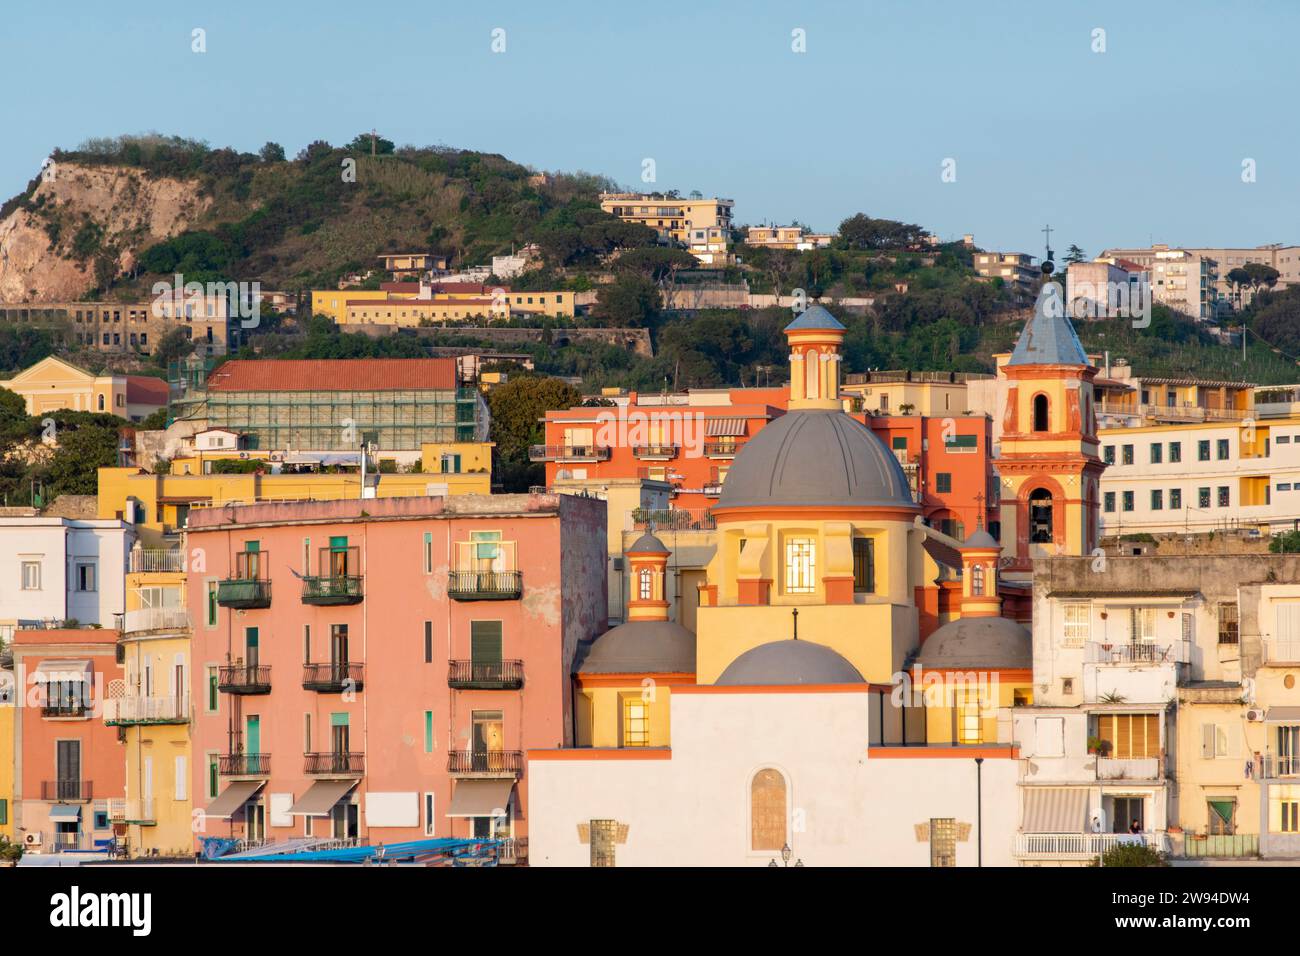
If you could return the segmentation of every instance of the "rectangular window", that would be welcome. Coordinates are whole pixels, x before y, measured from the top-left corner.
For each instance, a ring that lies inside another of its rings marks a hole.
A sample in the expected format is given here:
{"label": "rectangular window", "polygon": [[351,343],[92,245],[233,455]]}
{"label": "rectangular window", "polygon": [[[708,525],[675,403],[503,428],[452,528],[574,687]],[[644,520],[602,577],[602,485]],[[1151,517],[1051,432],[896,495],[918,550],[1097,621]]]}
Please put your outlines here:
{"label": "rectangular window", "polygon": [[502,661],[503,627],[501,621],[472,621],[470,627],[472,668],[477,671],[480,666],[484,668],[498,668]]}
{"label": "rectangular window", "polygon": [[1198,440],[1198,461],[1210,461],[1210,440]]}
{"label": "rectangular window", "polygon": [[210,628],[216,627],[218,622],[218,590],[219,582],[215,581],[207,581],[206,620],[206,625]]}
{"label": "rectangular window", "polygon": [[80,592],[94,592],[96,588],[95,574],[97,566],[93,563],[77,563],[75,571],[75,589]]}
{"label": "rectangular window", "polygon": [[1279,831],[1285,833],[1291,833],[1300,832],[1300,801],[1284,800],[1279,803],[1281,813]]}
{"label": "rectangular window", "polygon": [[1130,608],[1130,642],[1135,643],[1149,643],[1154,641],[1156,636],[1156,608]]}
{"label": "rectangular window", "polygon": [[1216,459],[1221,460],[1229,459],[1230,447],[1229,439],[1217,439]]}
{"label": "rectangular window", "polygon": [[1163,491],[1158,489],[1153,489],[1150,493],[1150,504],[1151,510],[1163,510]]}
{"label": "rectangular window", "polygon": [[1177,463],[1181,462],[1181,442],[1169,442],[1168,459],[1170,463]]}
{"label": "rectangular window", "polygon": [[1068,647],[1081,647],[1088,641],[1090,634],[1090,605],[1082,602],[1071,602],[1063,605],[1064,625],[1064,645]]}
{"label": "rectangular window", "polygon": [[423,539],[424,567],[424,574],[430,574],[433,570],[433,555],[432,532],[425,532]]}
{"label": "rectangular window", "polygon": [[219,680],[219,669],[215,666],[211,666],[207,668],[207,711],[210,713],[216,713],[219,708],[219,694],[218,690]]}
{"label": "rectangular window", "polygon": [[787,593],[814,593],[816,588],[815,573],[815,542],[813,538],[799,537],[787,539],[785,546],[785,589]]}
{"label": "rectangular window", "polygon": [[433,753],[433,711],[425,711],[425,753]]}
{"label": "rectangular window", "polygon": [[1162,463],[1163,454],[1163,447],[1161,443],[1156,442],[1149,445],[1149,459],[1151,464],[1158,464]]}
{"label": "rectangular window", "polygon": [[311,662],[311,629],[309,624],[305,624],[303,628],[303,660],[304,664]]}
{"label": "rectangular window", "polygon": [[435,836],[436,823],[435,810],[435,795],[431,792],[427,792],[423,794],[424,824],[424,835],[431,837]]}
{"label": "rectangular window", "polygon": [[425,663],[433,663],[433,642],[432,621],[424,621],[424,657]]}
{"label": "rectangular window", "polygon": [[312,745],[312,717],[311,713],[305,713],[303,727],[304,753],[309,753],[313,752]]}
{"label": "rectangular window", "polygon": [[862,537],[853,537],[854,589],[855,593],[875,593],[874,568],[874,539]]}
{"label": "rectangular window", "polygon": [[1130,512],[1134,510],[1134,503],[1135,497],[1134,492],[1130,490],[1127,490],[1122,493],[1123,511]]}
{"label": "rectangular window", "polygon": [[640,695],[624,698],[623,719],[623,747],[643,747],[649,745],[649,721],[648,704]]}
{"label": "rectangular window", "polygon": [[1220,603],[1217,608],[1218,628],[1218,644],[1236,645],[1239,643],[1239,611],[1237,603]]}
{"label": "rectangular window", "polygon": [[1134,462],[1134,444],[1126,444],[1122,446],[1122,464],[1127,465],[1132,465]]}
{"label": "rectangular window", "polygon": [[1116,497],[1114,492],[1109,491],[1104,493],[1103,497],[1104,505],[1104,511],[1108,513],[1114,513],[1116,506]]}
{"label": "rectangular window", "polygon": [[208,753],[208,763],[207,786],[209,799],[215,798],[218,794],[219,788],[219,763],[217,754]]}
{"label": "rectangular window", "polygon": [[1202,727],[1201,758],[1208,759],[1234,757],[1238,756],[1237,747],[1236,728],[1230,724],[1222,724],[1204,723]]}
{"label": "rectangular window", "polygon": [[1181,489],[1170,489],[1169,494],[1169,506],[1171,510],[1176,510],[1182,508]]}
{"label": "rectangular window", "polygon": [[936,492],[942,494],[951,493],[952,489],[952,478],[951,473],[936,473]]}
{"label": "rectangular window", "polygon": [[1115,465],[1115,447],[1112,445],[1103,446],[1103,460],[1108,465]]}
{"label": "rectangular window", "polygon": [[22,590],[41,590],[41,565],[39,561],[23,561],[21,565],[21,586]]}
{"label": "rectangular window", "polygon": [[8,816],[8,799],[0,799],[0,826],[7,825],[9,821]]}
{"label": "rectangular window", "polygon": [[187,758],[183,755],[174,757],[174,799],[180,801],[188,800],[188,781]]}
{"label": "rectangular window", "polygon": [[957,825],[954,818],[931,818],[929,828],[930,860],[931,867],[949,868],[956,866]]}
{"label": "rectangular window", "polygon": [[1109,756],[1116,759],[1147,759],[1160,756],[1160,741],[1159,716],[1155,714],[1104,714],[1099,716],[1097,736],[1102,740],[1110,743]]}
{"label": "rectangular window", "polygon": [[1211,489],[1208,487],[1200,487],[1198,490],[1198,507],[1205,509],[1209,508],[1211,504]]}
{"label": "rectangular window", "polygon": [[978,689],[962,688],[957,701],[957,714],[958,742],[962,744],[983,744],[981,703]]}
{"label": "rectangular window", "polygon": [[1217,486],[1217,505],[1220,507],[1230,507],[1230,491],[1229,486]]}

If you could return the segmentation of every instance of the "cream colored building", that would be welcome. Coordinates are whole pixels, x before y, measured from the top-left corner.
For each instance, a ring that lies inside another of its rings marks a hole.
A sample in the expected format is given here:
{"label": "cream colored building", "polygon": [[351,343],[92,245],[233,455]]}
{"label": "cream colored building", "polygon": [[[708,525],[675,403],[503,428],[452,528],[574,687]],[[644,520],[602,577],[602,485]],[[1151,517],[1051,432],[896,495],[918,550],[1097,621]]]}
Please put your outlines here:
{"label": "cream colored building", "polygon": [[133,421],[139,421],[158,409],[167,406],[168,384],[159,378],[111,374],[98,376],[54,356],[49,356],[8,380],[0,380],[0,386],[16,393],[25,399],[28,415],[37,416],[62,409],[112,414]]}
{"label": "cream colored building", "polygon": [[1130,260],[1150,271],[1153,300],[1199,320],[1208,320],[1215,316],[1220,298],[1217,286],[1226,270],[1205,250],[1171,247],[1166,244],[1156,244],[1145,248],[1111,248],[1103,251],[1102,258],[1115,257]]}
{"label": "cream colored building", "polygon": [[634,222],[655,230],[662,241],[674,241],[688,247],[691,242],[691,233],[695,230],[717,227],[730,234],[734,200],[714,198],[684,198],[670,194],[644,193],[606,193],[601,196],[601,209],[627,222]]}

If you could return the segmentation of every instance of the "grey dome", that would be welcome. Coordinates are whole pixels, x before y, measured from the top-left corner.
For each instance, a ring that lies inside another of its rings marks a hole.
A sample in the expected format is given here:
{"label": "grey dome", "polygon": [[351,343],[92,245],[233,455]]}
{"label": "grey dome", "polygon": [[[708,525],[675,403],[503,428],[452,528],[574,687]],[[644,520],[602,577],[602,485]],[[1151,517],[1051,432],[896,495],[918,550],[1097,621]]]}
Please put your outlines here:
{"label": "grey dome", "polygon": [[839,410],[793,410],[769,423],[741,448],[723,483],[718,508],[764,506],[915,507],[907,479],[895,457],[869,428]]}
{"label": "grey dome", "polygon": [[784,331],[819,330],[845,331],[845,327],[824,307],[820,305],[813,305],[802,313],[786,327]]}
{"label": "grey dome", "polygon": [[575,666],[576,673],[583,674],[666,673],[696,673],[696,641],[693,633],[672,621],[630,621],[610,629],[595,639]]}
{"label": "grey dome", "polygon": [[1032,640],[1030,632],[1021,624],[1000,616],[964,617],[941,626],[926,639],[917,661],[926,668],[1032,668]]}
{"label": "grey dome", "polygon": [[639,553],[669,553],[667,547],[652,533],[647,532],[638,538],[627,550],[628,554]]}
{"label": "grey dome", "polygon": [[968,548],[993,549],[1000,549],[1001,545],[984,529],[980,528],[968,537],[961,547]]}
{"label": "grey dome", "polygon": [[767,643],[748,650],[735,659],[717,679],[716,685],[747,686],[761,686],[837,684],[854,684],[865,683],[863,677],[851,663],[831,648],[805,640],[787,639]]}

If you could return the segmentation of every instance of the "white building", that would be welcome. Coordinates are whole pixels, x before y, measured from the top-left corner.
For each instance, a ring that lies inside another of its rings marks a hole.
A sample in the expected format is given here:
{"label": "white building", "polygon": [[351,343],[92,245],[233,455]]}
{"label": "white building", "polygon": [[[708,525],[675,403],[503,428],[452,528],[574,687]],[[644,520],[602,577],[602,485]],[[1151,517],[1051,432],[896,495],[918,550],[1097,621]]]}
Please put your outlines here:
{"label": "white building", "polygon": [[37,516],[0,518],[0,625],[34,624],[75,620],[84,625],[115,626],[115,616],[124,613],[125,581],[130,549],[136,539],[134,528],[119,519],[92,520]]}
{"label": "white building", "polygon": [[1216,260],[1200,251],[1183,248],[1172,248],[1165,244],[1156,244],[1146,248],[1112,249],[1104,250],[1100,258],[1120,258],[1128,260],[1150,271],[1153,299],[1199,320],[1209,320],[1215,316],[1219,299],[1216,283],[1220,280],[1220,268]]}

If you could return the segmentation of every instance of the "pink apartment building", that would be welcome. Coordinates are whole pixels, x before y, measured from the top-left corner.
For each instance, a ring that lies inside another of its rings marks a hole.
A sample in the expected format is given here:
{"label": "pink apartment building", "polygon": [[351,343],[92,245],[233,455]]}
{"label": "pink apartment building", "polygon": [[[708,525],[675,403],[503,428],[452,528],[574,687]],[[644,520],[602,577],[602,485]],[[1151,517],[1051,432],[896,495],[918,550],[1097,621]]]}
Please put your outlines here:
{"label": "pink apartment building", "polygon": [[14,685],[6,693],[14,707],[14,735],[16,838],[34,853],[97,849],[113,840],[109,802],[123,799],[125,788],[125,753],[115,730],[102,720],[102,702],[122,680],[122,669],[116,660],[118,630],[98,628],[19,629],[12,641]]}
{"label": "pink apartment building", "polygon": [[606,629],[605,503],[597,499],[554,495],[464,496],[249,504],[191,511],[187,530],[192,570],[188,582],[193,628],[195,810],[204,810],[203,834],[257,842],[312,837],[378,844],[437,837],[493,837],[506,840],[507,856],[526,847],[528,812],[524,750],[573,744],[572,669],[578,646]]}

